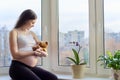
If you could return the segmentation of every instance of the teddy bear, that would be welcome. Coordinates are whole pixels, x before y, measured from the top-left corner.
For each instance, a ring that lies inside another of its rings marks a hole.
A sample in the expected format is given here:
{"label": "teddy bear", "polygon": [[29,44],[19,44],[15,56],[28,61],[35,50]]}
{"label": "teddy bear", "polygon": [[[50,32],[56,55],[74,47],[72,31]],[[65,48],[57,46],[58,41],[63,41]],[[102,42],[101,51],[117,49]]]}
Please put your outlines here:
{"label": "teddy bear", "polygon": [[39,48],[43,49],[41,50],[47,52],[47,50],[48,42],[46,41],[40,41],[39,43],[38,41],[36,45],[32,47],[33,52],[34,51]]}

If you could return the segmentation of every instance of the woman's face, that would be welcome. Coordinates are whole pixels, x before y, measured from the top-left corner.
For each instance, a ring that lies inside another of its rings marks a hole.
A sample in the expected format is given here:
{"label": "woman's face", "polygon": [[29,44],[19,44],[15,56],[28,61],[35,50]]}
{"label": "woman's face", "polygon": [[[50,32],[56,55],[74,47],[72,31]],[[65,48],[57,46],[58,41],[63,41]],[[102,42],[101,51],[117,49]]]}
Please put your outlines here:
{"label": "woman's face", "polygon": [[36,21],[36,19],[32,20],[30,20],[26,22],[26,28],[29,29],[33,27],[34,27],[34,25]]}

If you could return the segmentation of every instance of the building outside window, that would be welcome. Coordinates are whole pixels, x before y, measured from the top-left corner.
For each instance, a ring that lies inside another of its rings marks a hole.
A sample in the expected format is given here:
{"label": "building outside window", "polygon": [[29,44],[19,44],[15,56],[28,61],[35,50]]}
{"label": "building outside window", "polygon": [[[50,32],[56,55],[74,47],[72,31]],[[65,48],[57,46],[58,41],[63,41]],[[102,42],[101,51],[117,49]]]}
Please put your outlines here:
{"label": "building outside window", "polygon": [[[73,56],[72,52],[72,48],[73,48],[77,49],[78,47],[70,43],[75,42],[76,42],[82,46],[80,53],[81,59],[84,59],[87,63],[88,67],[89,65],[89,15],[88,0],[59,0],[59,65],[69,65],[72,63],[65,57],[72,56]],[[70,6],[73,5],[75,6]]]}
{"label": "building outside window", "polygon": [[120,49],[120,15],[119,17],[120,11],[118,9],[120,6],[119,4],[120,2],[119,0],[113,0],[115,1],[111,0],[104,0],[104,27],[105,25],[104,29],[105,31],[104,32],[105,48],[106,51],[109,50],[113,52],[113,51],[118,50]]}

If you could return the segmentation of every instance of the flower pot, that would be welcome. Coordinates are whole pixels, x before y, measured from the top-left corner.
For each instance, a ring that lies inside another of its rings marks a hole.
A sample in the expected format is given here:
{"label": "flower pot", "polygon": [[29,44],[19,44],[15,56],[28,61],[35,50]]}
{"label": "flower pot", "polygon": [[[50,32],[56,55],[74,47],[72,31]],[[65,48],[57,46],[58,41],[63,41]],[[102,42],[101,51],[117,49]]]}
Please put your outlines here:
{"label": "flower pot", "polygon": [[120,80],[120,70],[113,70],[112,68],[112,72],[113,78],[115,80]]}
{"label": "flower pot", "polygon": [[78,78],[79,79],[84,77],[85,69],[85,65],[73,65],[71,66],[72,68],[72,72],[73,78]]}

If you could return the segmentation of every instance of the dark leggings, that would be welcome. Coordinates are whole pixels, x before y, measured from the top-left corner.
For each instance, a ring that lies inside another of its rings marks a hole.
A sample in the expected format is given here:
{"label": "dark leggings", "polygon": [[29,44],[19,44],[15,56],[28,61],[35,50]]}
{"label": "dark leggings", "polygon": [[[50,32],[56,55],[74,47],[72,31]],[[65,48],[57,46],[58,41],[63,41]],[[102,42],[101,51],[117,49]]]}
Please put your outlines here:
{"label": "dark leggings", "polygon": [[58,80],[57,76],[45,70],[40,68],[41,67],[32,67],[25,65],[25,64],[18,61],[12,60],[11,67],[10,65],[9,73],[10,77],[14,80]]}

